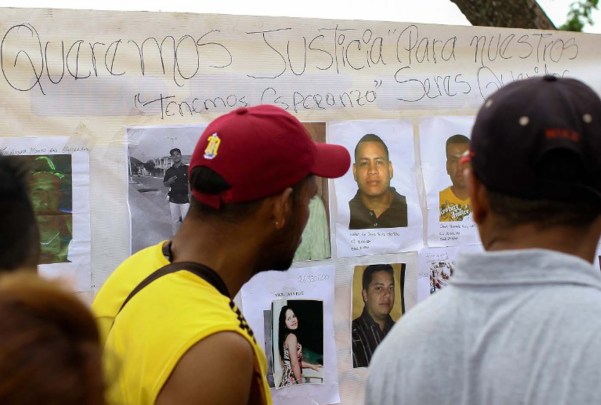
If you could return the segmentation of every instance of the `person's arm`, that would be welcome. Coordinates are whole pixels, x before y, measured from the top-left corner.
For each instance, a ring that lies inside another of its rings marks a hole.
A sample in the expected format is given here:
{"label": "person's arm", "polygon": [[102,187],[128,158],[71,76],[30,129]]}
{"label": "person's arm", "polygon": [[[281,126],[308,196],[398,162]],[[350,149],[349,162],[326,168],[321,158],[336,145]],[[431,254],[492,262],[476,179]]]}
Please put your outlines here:
{"label": "person's arm", "polygon": [[315,371],[319,371],[319,369],[323,366],[319,364],[314,364],[303,361],[301,363],[303,368],[307,368],[311,369]]}
{"label": "person's arm", "polygon": [[180,359],[170,376],[157,396],[156,405],[174,405],[197,404],[217,405],[246,404],[249,398],[253,373],[253,350],[249,342],[242,336],[234,332],[220,332],[204,339],[192,346]]}
{"label": "person's arm", "polygon": [[297,351],[297,345],[298,341],[296,335],[293,333],[291,333],[286,337],[285,344],[287,347],[290,359],[291,367],[295,380],[297,384],[302,384],[302,376],[301,363],[298,356],[296,355]]}
{"label": "person's arm", "polygon": [[172,170],[171,169],[167,169],[163,181],[163,183],[165,187],[169,187],[176,181],[177,177],[177,175],[169,176],[172,174]]}
{"label": "person's arm", "polygon": [[[302,369],[303,368],[309,368],[315,371],[319,371],[319,369],[323,366],[320,364],[314,364],[301,360]],[[302,359],[302,346],[299,342],[297,346],[298,347],[298,351],[297,353],[298,357]]]}
{"label": "person's arm", "polygon": [[163,183],[165,187],[169,187],[174,184],[177,178],[177,175],[175,175],[165,180],[164,179]]}

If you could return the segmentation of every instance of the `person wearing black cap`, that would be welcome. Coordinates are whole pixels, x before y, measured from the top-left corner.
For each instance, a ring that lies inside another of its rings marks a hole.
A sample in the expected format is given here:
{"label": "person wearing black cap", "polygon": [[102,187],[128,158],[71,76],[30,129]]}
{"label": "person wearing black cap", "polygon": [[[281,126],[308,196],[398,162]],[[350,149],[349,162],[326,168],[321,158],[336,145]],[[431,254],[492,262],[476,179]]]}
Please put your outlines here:
{"label": "person wearing black cap", "polygon": [[165,186],[170,188],[168,193],[172,228],[172,234],[176,233],[181,223],[187,214],[190,205],[189,196],[188,173],[188,166],[182,163],[182,157],[180,148],[172,148],[169,153],[174,164],[166,170],[163,182]]}
{"label": "person wearing black cap", "polygon": [[601,232],[601,99],[590,87],[574,79],[545,76],[516,81],[501,88],[489,97],[479,111],[472,132],[469,160],[463,163],[473,214],[485,252],[459,256],[453,278],[447,287],[416,306],[399,321],[378,348],[370,365],[366,395],[366,404],[596,404],[601,403],[601,351],[597,342],[601,341],[601,274],[592,264]]}
{"label": "person wearing black cap", "polygon": [[118,376],[109,397],[111,403],[130,404],[186,404],[190,403],[217,404],[271,404],[265,355],[257,343],[251,329],[232,299],[254,274],[268,270],[284,270],[290,267],[309,215],[309,202],[317,191],[314,175],[329,178],[341,177],[350,168],[350,155],[344,147],[313,142],[303,126],[294,116],[275,106],[261,105],[236,110],[215,119],[202,134],[192,155],[189,175],[192,197],[190,210],[173,239],[142,250],[129,258],[116,269],[99,291],[92,306],[100,325],[107,352],[107,367],[111,367],[111,359],[116,357],[120,362]]}

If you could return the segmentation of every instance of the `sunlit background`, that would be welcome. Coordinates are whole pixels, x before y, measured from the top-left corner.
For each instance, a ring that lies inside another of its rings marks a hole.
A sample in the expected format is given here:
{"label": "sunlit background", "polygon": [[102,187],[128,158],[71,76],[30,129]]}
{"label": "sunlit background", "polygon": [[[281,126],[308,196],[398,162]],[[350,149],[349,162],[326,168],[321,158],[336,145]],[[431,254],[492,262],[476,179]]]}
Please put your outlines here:
{"label": "sunlit background", "polygon": [[[300,1],[264,0],[257,1],[241,0],[206,0],[202,1],[180,0],[127,0],[80,1],[70,0],[0,0],[0,7],[66,8],[116,10],[135,10],[177,12],[212,13],[243,15],[284,16],[335,19],[352,19],[462,25],[471,25],[455,4],[450,0],[324,0],[304,0]],[[538,0],[539,4],[557,27],[566,21],[569,7],[573,0]],[[600,22],[592,26],[586,25],[582,31],[590,33],[601,33],[601,14],[597,9],[593,14],[593,20]]]}

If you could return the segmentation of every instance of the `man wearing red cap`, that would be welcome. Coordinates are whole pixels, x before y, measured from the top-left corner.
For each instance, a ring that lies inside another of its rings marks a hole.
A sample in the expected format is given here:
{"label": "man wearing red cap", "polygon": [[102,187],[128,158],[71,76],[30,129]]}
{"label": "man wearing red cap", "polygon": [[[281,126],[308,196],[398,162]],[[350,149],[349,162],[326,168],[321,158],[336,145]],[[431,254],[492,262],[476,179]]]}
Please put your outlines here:
{"label": "man wearing red cap", "polygon": [[314,143],[298,120],[278,107],[262,105],[235,110],[214,120],[201,135],[191,159],[189,176],[192,195],[191,207],[180,228],[171,241],[166,241],[136,253],[117,268],[100,290],[93,304],[105,340],[107,367],[113,369],[112,358],[119,363],[118,377],[109,394],[111,402],[127,404],[260,404],[271,403],[267,380],[265,355],[256,342],[252,331],[232,299],[254,274],[267,270],[284,270],[290,267],[309,214],[308,203],[316,192],[315,175],[330,178],[341,177],[350,167],[350,156],[343,146]]}
{"label": "man wearing red cap", "polygon": [[471,167],[464,167],[473,216],[486,252],[460,255],[448,286],[416,306],[398,321],[376,351],[370,365],[366,395],[368,404],[523,404],[536,405],[559,404],[601,404],[601,348],[601,273],[592,264],[601,233],[601,99],[590,87],[574,79],[545,76],[517,81],[502,87],[488,98],[478,113],[472,132],[470,149]]}

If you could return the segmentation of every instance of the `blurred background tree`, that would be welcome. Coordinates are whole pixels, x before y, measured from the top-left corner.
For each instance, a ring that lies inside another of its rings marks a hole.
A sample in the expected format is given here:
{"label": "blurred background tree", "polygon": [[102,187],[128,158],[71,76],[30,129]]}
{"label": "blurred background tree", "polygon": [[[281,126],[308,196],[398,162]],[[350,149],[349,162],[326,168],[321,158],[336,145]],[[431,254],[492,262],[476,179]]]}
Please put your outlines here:
{"label": "blurred background tree", "polygon": [[[486,26],[553,30],[557,28],[546,14],[536,0],[452,0],[473,26]],[[591,14],[593,10],[597,9],[599,0],[575,0],[571,5],[567,15],[567,21],[559,29],[569,31],[581,31],[586,24],[593,25]]]}
{"label": "blurred background tree", "polygon": [[567,17],[569,19],[559,27],[560,30],[581,32],[586,24],[590,25],[594,25],[594,22],[591,17],[593,11],[598,9],[599,0],[581,0],[575,1],[571,4]]}

